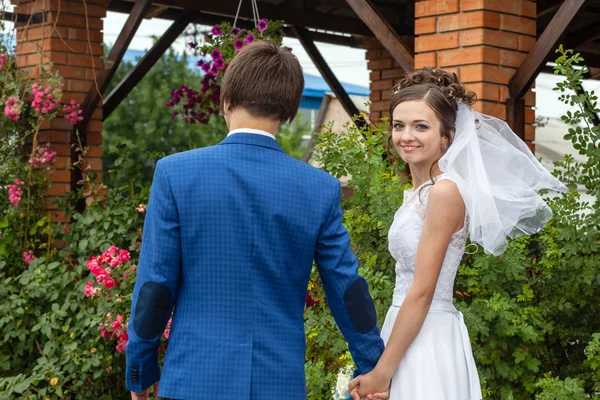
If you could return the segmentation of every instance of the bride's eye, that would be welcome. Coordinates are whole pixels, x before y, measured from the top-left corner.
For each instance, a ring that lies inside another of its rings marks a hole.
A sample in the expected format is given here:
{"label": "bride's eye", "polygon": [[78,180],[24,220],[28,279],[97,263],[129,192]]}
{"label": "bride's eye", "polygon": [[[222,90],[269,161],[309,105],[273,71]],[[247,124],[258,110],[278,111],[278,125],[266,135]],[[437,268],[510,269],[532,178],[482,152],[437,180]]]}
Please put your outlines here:
{"label": "bride's eye", "polygon": [[394,129],[398,130],[403,128],[403,124],[398,123],[394,123],[396,124],[393,124],[393,129]]}
{"label": "bride's eye", "polygon": [[427,125],[421,124],[419,124],[415,127],[419,130],[427,130],[429,127]]}

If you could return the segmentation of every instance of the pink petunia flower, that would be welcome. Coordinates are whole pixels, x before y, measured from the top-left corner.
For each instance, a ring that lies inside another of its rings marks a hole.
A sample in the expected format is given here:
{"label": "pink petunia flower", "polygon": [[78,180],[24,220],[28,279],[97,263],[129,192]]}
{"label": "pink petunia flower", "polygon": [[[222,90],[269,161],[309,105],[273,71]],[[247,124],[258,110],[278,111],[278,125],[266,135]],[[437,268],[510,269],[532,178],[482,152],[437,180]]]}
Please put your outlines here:
{"label": "pink petunia flower", "polygon": [[246,44],[250,44],[256,41],[256,40],[255,36],[251,33],[247,35],[245,40]]}
{"label": "pink petunia flower", "polygon": [[212,35],[217,37],[222,36],[223,33],[221,28],[218,26],[213,26],[212,31]]}
{"label": "pink petunia flower", "polygon": [[244,47],[244,42],[240,39],[236,39],[234,42],[234,48],[239,51],[240,50]]}
{"label": "pink petunia flower", "polygon": [[265,31],[268,27],[268,20],[263,18],[264,19],[260,19],[257,25],[257,29],[261,32]]}

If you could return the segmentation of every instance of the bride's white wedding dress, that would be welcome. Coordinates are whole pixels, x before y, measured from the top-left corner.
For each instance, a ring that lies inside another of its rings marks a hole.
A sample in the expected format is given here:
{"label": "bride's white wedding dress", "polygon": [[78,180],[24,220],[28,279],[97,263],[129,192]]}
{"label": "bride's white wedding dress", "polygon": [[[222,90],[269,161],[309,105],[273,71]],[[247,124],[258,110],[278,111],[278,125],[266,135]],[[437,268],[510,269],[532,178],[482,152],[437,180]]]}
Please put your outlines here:
{"label": "bride's white wedding dress", "polygon": [[[482,398],[480,384],[466,327],[461,313],[457,311],[452,302],[455,276],[465,250],[469,219],[466,215],[464,227],[453,235],[443,263],[430,310],[419,333],[405,354],[393,376],[389,400],[477,400]],[[427,182],[424,186],[405,192],[403,204],[396,213],[388,235],[390,252],[396,261],[396,280],[392,305],[387,314],[381,333],[383,340],[387,344],[397,315],[404,298],[412,286],[417,249],[422,231],[431,182]],[[446,175],[441,175],[436,180],[449,179]]]}

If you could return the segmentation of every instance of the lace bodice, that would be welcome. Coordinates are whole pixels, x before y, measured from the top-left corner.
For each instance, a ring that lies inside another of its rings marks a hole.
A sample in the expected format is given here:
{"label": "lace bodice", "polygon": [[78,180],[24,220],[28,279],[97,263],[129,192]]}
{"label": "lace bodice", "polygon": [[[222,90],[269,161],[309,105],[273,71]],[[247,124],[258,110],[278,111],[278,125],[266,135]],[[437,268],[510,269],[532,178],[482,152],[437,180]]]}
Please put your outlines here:
{"label": "lace bodice", "polygon": [[[396,262],[396,279],[394,295],[406,296],[413,283],[417,250],[424,222],[426,208],[432,183],[428,182],[419,188],[405,191],[403,203],[396,213],[388,234],[389,251]],[[465,223],[461,230],[453,234],[446,253],[438,280],[434,296],[435,300],[452,300],[454,283],[456,273],[465,251],[465,246],[468,235],[469,218],[465,215]],[[436,181],[449,178],[445,175],[437,176]]]}

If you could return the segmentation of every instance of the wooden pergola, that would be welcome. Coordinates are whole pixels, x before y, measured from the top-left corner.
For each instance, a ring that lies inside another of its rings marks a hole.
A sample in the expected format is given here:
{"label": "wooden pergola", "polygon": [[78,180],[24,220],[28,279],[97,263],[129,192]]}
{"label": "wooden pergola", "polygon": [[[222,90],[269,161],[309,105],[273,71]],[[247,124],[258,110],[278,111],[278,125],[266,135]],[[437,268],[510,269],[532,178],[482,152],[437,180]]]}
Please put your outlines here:
{"label": "wooden pergola", "polygon": [[[581,53],[590,71],[587,78],[600,79],[600,0],[257,0],[261,17],[285,21],[284,34],[298,39],[348,113],[354,116],[358,111],[314,43],[321,42],[366,49],[371,79],[372,120],[384,116],[392,86],[408,71],[428,65],[456,72],[462,81],[475,90],[481,100],[480,111],[505,119],[519,136],[531,144],[535,136],[535,97],[529,90],[539,73],[553,71],[546,65],[556,57],[554,50],[560,43]],[[84,119],[78,127],[82,140],[98,147],[95,154],[101,164],[101,124],[124,99],[157,61],[190,24],[214,25],[226,20],[233,22],[240,0],[201,1],[197,0],[85,0],[12,0],[17,7],[14,14],[4,13],[4,17],[22,25],[39,26],[43,36],[44,24],[59,23],[48,33],[53,44],[48,45],[49,59],[68,77],[87,89],[72,95],[81,99]],[[159,18],[174,21],[170,27],[124,79],[108,94],[106,90],[142,21],[150,18]],[[126,22],[106,59],[101,59],[103,18],[107,11],[129,14]],[[254,25],[250,0],[242,1],[237,23],[241,28]],[[17,55],[23,68],[35,68],[24,48],[17,46]],[[74,188],[79,177],[73,172],[69,187]],[[40,40],[39,34],[31,34],[26,40]],[[69,49],[60,44],[66,34]],[[74,142],[76,136],[70,132],[67,141]],[[92,63],[77,57],[85,53]],[[89,28],[94,34],[90,43]],[[94,59],[103,67],[97,69]]]}

